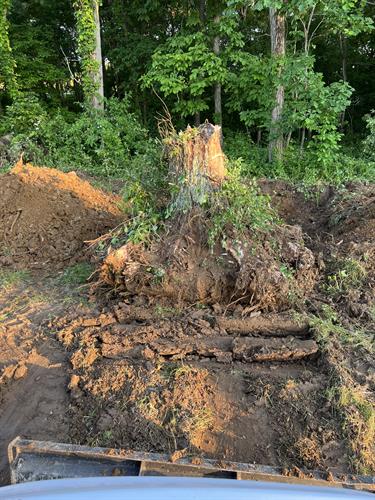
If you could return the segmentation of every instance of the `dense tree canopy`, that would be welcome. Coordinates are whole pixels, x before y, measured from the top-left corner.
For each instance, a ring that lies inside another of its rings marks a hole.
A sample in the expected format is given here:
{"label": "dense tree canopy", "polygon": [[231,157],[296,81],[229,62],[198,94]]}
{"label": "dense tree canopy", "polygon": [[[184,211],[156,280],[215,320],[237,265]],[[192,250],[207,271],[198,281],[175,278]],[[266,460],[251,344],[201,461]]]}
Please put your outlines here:
{"label": "dense tree canopy", "polygon": [[[374,68],[375,37],[373,27],[375,5],[365,0],[226,0],[172,0],[167,2],[156,0],[104,0],[100,3],[96,0],[0,0],[0,101],[4,133],[20,131],[7,129],[7,117],[21,101],[30,114],[42,109],[53,120],[58,115],[73,120],[102,93],[101,86],[103,72],[105,98],[127,99],[127,106],[153,135],[159,114],[168,109],[177,128],[207,120],[223,124],[224,138],[243,132],[250,143],[263,147],[276,142],[282,151],[279,162],[289,150],[309,150],[322,165],[332,160],[343,138],[346,143],[363,140],[358,135],[366,133],[365,117],[372,111],[375,93]],[[272,19],[283,23],[282,33],[275,34]],[[276,41],[283,50],[274,49]]]}

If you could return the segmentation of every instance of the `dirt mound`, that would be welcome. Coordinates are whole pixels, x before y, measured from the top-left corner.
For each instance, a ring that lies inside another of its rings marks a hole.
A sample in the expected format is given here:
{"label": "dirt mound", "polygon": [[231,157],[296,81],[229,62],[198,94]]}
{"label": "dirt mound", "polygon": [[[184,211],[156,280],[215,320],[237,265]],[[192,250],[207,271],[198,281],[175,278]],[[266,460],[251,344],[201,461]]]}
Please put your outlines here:
{"label": "dirt mound", "polygon": [[[366,251],[375,258],[375,185],[363,186],[358,184],[342,194],[334,198],[331,203],[328,224],[330,231],[341,241],[340,246],[346,250],[352,248],[361,247],[362,253]],[[367,243],[365,250],[362,245]]]}
{"label": "dirt mound", "polygon": [[118,200],[93,187],[87,182],[82,180],[73,172],[66,174],[53,169],[43,168],[18,163],[11,172],[1,177],[0,188],[0,265],[35,268],[54,267],[61,267],[80,258],[84,247],[84,241],[94,238],[117,225],[122,217],[117,205]]}
{"label": "dirt mound", "polygon": [[248,313],[259,310],[280,310],[287,309],[293,301],[297,301],[311,291],[315,282],[317,271],[313,254],[304,244],[301,228],[297,226],[275,225],[272,230],[263,234],[250,231],[239,239],[234,235],[226,240],[225,245],[218,243],[211,249],[208,244],[208,233],[204,215],[198,211],[181,224],[173,223],[167,228],[163,237],[148,248],[141,244],[129,243],[108,255],[103,265],[101,275],[102,281],[116,287],[117,291],[137,295],[142,294],[173,302],[180,305],[201,303],[207,305],[221,304],[225,306],[240,305]]}

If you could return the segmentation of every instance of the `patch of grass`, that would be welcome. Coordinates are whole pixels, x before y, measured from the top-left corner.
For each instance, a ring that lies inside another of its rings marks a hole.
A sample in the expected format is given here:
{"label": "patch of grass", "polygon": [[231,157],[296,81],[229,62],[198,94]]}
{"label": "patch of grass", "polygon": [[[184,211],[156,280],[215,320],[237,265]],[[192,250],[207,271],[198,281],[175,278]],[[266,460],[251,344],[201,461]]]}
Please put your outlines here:
{"label": "patch of grass", "polygon": [[189,365],[181,364],[170,363],[166,363],[161,366],[161,373],[164,378],[169,381],[173,381],[178,379],[180,377],[193,371],[195,369]]}
{"label": "patch of grass", "polygon": [[21,271],[7,270],[0,270],[0,290],[9,290],[14,287],[28,280],[30,274],[26,271],[20,270]]}
{"label": "patch of grass", "polygon": [[358,387],[343,385],[337,389],[337,406],[341,413],[343,418],[343,429],[348,438],[352,454],[351,459],[354,468],[358,473],[366,475],[371,475],[375,473],[375,407],[374,403],[368,400],[364,391]]}
{"label": "patch of grass", "polygon": [[203,407],[196,413],[191,417],[190,423],[189,428],[190,426],[190,432],[194,433],[197,432],[203,432],[213,425],[213,417],[212,410],[207,407]]}
{"label": "patch of grass", "polygon": [[156,316],[163,318],[164,317],[179,316],[177,315],[181,314],[181,309],[177,308],[159,305],[155,305],[155,312]]}
{"label": "patch of grass", "polygon": [[86,283],[93,271],[93,266],[88,263],[84,262],[82,263],[78,263],[66,269],[59,278],[59,283],[67,285],[77,286]]}
{"label": "patch of grass", "polygon": [[338,315],[334,309],[328,305],[324,305],[320,316],[314,316],[309,318],[309,324],[314,334],[315,338],[323,350],[327,349],[330,342],[336,337],[342,344],[351,345],[357,347],[361,347],[371,353],[375,353],[375,341],[374,336],[363,328],[352,329],[350,330],[342,326],[339,322]]}
{"label": "patch of grass", "polygon": [[109,447],[113,442],[114,437],[113,435],[113,431],[111,430],[105,430],[92,437],[88,440],[88,446],[95,447]]}
{"label": "patch of grass", "polygon": [[367,275],[366,269],[361,262],[353,258],[348,258],[337,262],[335,272],[327,276],[327,285],[324,287],[328,294],[335,296],[346,292],[351,289],[361,286]]}

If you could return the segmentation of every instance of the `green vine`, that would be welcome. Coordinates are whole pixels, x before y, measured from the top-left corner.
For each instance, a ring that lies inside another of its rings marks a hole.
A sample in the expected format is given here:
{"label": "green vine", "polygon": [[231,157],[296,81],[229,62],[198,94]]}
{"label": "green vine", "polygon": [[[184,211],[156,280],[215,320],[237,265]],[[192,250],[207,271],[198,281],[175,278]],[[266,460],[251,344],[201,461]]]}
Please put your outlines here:
{"label": "green vine", "polygon": [[9,38],[9,25],[7,17],[7,13],[9,9],[11,0],[0,0],[0,59],[1,63],[0,70],[0,90],[5,89],[13,99],[17,94],[17,85],[15,73],[15,63],[12,54]]}
{"label": "green vine", "polygon": [[78,53],[81,59],[82,75],[82,84],[84,95],[87,100],[91,100],[94,95],[98,93],[99,85],[96,76],[99,70],[99,65],[94,56],[96,47],[95,28],[95,18],[94,14],[95,4],[98,0],[74,0],[73,5],[75,10],[75,14],[77,26],[77,35]]}

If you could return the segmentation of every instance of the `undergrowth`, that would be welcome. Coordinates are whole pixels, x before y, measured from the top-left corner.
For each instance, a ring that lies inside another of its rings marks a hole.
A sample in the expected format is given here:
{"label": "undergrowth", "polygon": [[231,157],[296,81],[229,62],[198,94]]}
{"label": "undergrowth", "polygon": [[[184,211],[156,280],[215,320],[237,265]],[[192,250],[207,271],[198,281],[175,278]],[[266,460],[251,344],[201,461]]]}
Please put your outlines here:
{"label": "undergrowth", "polygon": [[93,267],[90,263],[82,262],[83,263],[78,263],[72,266],[67,268],[59,277],[59,283],[69,285],[81,285],[87,282],[88,279],[93,272]]}
{"label": "undergrowth", "polygon": [[371,355],[375,354],[375,344],[373,335],[361,328],[347,329],[340,324],[338,315],[331,306],[324,305],[320,315],[310,318],[310,326],[319,345],[326,354],[328,362],[331,368],[331,380],[325,396],[339,416],[342,429],[347,440],[351,465],[355,472],[366,475],[371,475],[375,473],[375,405],[366,392],[366,387],[361,386],[353,380],[346,362],[350,357],[351,349],[360,347]]}
{"label": "undergrowth", "polygon": [[19,285],[27,280],[30,276],[28,272],[22,270],[18,271],[12,270],[0,269],[0,290],[8,290],[14,287]]}
{"label": "undergrowth", "polygon": [[349,459],[352,469],[357,473],[364,475],[373,475],[375,472],[375,406],[374,402],[369,400],[367,395],[365,389],[355,384],[347,372],[342,366],[335,370],[334,382],[329,389],[326,397],[340,417],[341,426],[348,443],[349,453]]}
{"label": "undergrowth", "polygon": [[373,334],[364,328],[360,327],[348,329],[340,324],[338,313],[329,305],[323,305],[319,316],[313,316],[309,318],[309,323],[312,330],[317,341],[323,350],[328,349],[334,339],[338,339],[342,344],[356,347],[360,347],[371,353],[375,353],[375,340]]}
{"label": "undergrowth", "polygon": [[375,165],[374,156],[368,155],[364,158],[359,155],[354,156],[351,151],[341,148],[333,153],[322,163],[317,156],[316,152],[308,147],[301,151],[299,147],[291,143],[284,153],[282,161],[272,163],[268,162],[268,151],[266,146],[255,144],[247,134],[242,132],[227,134],[225,140],[225,150],[230,160],[242,159],[244,164],[243,173],[246,177],[280,179],[300,185],[300,189],[308,191],[313,185],[316,189],[320,185],[328,184],[341,185],[353,181],[362,181],[375,182]]}
{"label": "undergrowth", "polygon": [[224,181],[221,189],[212,193],[209,202],[209,207],[208,212],[210,216],[209,241],[211,248],[217,240],[224,241],[230,236],[230,231],[234,230],[239,237],[247,230],[251,229],[255,233],[268,231],[274,224],[279,222],[276,212],[271,208],[270,199],[268,196],[261,194],[259,189],[255,180],[251,180],[245,183],[241,178],[242,166],[242,162],[237,161],[229,167],[227,178]]}
{"label": "undergrowth", "polygon": [[367,275],[364,265],[359,261],[353,258],[347,258],[335,262],[331,273],[327,277],[327,283],[324,287],[325,291],[330,295],[337,296],[347,292],[353,288],[360,287],[363,283]]}

